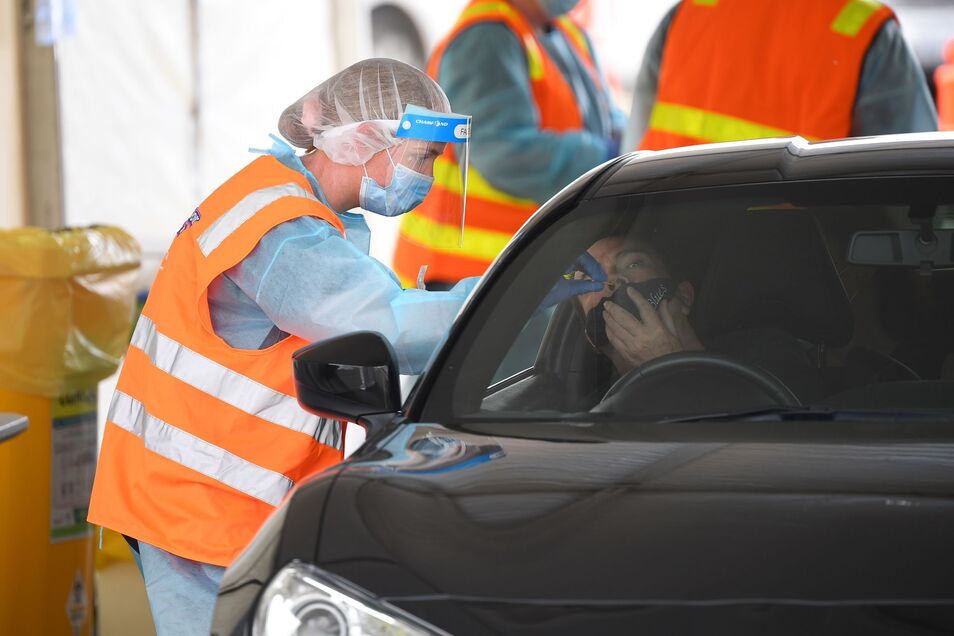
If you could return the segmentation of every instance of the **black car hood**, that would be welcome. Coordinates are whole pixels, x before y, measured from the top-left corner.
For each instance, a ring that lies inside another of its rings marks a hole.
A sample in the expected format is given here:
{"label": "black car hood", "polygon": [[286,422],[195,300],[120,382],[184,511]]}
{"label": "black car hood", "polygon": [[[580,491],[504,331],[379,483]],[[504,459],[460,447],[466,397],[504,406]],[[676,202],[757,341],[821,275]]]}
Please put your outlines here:
{"label": "black car hood", "polygon": [[433,425],[409,425],[399,430],[371,461],[350,463],[341,473],[328,503],[316,560],[319,565],[420,614],[420,605],[435,601],[490,606],[619,608],[641,606],[717,607],[738,604],[838,606],[842,604],[945,604],[954,599],[954,499],[954,440],[812,441],[667,442],[663,441],[557,442],[462,433]]}

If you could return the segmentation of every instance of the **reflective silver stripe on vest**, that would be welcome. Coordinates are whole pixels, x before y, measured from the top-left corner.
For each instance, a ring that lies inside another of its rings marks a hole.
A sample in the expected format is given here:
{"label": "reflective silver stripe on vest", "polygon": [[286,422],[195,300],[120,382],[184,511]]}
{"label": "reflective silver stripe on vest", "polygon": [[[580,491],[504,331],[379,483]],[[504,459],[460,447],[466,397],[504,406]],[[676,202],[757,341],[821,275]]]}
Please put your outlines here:
{"label": "reflective silver stripe on vest", "polygon": [[248,414],[280,426],[312,436],[321,443],[337,448],[341,447],[341,426],[339,422],[318,417],[305,412],[298,404],[296,399],[274,390],[232,370],[184,346],[158,331],[154,323],[144,315],[139,319],[130,344],[144,352],[154,366],[172,376]]}
{"label": "reflective silver stripe on vest", "polygon": [[287,477],[247,461],[223,449],[158,419],[146,412],[144,405],[126,394],[117,391],[113,397],[108,416],[109,421],[142,439],[146,449],[273,506],[277,506],[295,483]]}
{"label": "reflective silver stripe on vest", "polygon": [[288,183],[264,188],[250,193],[229,210],[223,214],[198,236],[197,241],[202,253],[207,257],[233,232],[266,206],[284,197],[299,197],[318,201],[313,193],[294,183]]}

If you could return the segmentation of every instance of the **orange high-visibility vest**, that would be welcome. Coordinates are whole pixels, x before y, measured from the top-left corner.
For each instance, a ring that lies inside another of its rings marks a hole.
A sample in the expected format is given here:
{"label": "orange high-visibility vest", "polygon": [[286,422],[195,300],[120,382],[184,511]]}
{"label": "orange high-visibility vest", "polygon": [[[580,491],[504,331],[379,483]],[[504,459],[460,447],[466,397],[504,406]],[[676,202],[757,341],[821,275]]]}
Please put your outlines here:
{"label": "orange high-visibility vest", "polygon": [[286,221],[305,215],[323,219],[345,234],[337,215],[317,201],[305,177],[268,155],[251,162],[204,200],[178,233],[162,263],[132,337],[109,411],[88,516],[89,522],[106,527],[188,559],[227,566],[299,479],[342,460],[342,424],[317,417],[302,410],[295,399],[291,353],[309,343],[293,335],[264,350],[240,350],[227,345],[213,330],[208,303],[208,285],[247,256],[270,229]]}
{"label": "orange high-visibility vest", "polygon": [[937,97],[937,107],[940,130],[954,130],[954,38],[946,43],[944,50],[944,63],[938,66],[935,72],[935,78]]}
{"label": "orange high-visibility vest", "polygon": [[659,149],[705,143],[800,135],[810,140],[846,137],[850,133],[853,109],[863,61],[872,40],[885,21],[895,17],[890,8],[873,0],[683,0],[677,9],[666,38],[655,105],[640,149]]}
{"label": "orange high-visibility vest", "polygon": [[[459,209],[459,167],[451,145],[434,163],[434,184],[425,201],[413,211],[403,216],[394,257],[394,269],[406,287],[414,284],[421,266],[428,265],[426,280],[454,282],[466,277],[481,275],[517,231],[542,202],[516,197],[494,186],[471,165],[468,171],[466,222],[462,245],[458,247],[460,227],[447,218],[448,210]],[[505,25],[521,40],[527,59],[531,90],[537,109],[540,129],[561,132],[582,130],[583,120],[574,91],[536,36],[533,28],[520,12],[505,1],[472,0],[462,13],[452,31],[436,48],[429,61],[428,74],[436,80],[444,52],[457,35],[473,25],[485,22],[497,22]],[[600,86],[599,76],[586,38],[580,28],[567,17],[554,21]],[[481,123],[475,122],[477,134]]]}

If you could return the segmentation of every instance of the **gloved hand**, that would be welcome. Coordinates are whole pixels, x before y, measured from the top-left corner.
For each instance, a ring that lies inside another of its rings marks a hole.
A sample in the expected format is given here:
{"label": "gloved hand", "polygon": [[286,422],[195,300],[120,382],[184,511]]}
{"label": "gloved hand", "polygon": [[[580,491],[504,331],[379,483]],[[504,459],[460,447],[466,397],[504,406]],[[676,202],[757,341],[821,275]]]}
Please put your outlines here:
{"label": "gloved hand", "polygon": [[[565,300],[579,295],[601,291],[608,278],[606,273],[595,259],[587,252],[583,252],[566,271],[546,295],[538,307],[535,314]],[[575,278],[576,272],[581,272],[590,278]]]}

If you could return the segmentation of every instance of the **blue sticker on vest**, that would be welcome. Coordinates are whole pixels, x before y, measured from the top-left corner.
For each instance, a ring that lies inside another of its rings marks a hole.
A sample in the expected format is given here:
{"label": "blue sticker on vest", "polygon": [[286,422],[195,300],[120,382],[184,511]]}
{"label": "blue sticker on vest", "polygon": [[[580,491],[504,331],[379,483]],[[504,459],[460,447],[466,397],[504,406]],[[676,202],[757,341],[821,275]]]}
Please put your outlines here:
{"label": "blue sticker on vest", "polygon": [[397,131],[397,138],[411,138],[429,141],[447,143],[458,143],[468,141],[470,134],[471,116],[448,113],[440,113],[409,104],[399,123]]}

